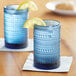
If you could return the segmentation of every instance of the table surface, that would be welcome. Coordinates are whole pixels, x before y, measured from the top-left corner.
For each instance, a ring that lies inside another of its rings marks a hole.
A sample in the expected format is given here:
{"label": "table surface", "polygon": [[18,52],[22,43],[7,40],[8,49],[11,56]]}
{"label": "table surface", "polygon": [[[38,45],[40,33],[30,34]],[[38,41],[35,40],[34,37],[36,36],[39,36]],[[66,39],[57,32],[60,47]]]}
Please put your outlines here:
{"label": "table surface", "polygon": [[[39,10],[35,12],[30,12],[29,15],[30,13],[30,17],[39,17],[43,19],[46,19],[57,20],[61,22],[61,55],[64,56],[73,56],[73,63],[72,63],[70,71],[67,73],[54,73],[40,72],[24,71],[21,70],[24,64],[24,63],[26,60],[30,52],[0,52],[0,76],[75,76],[76,74],[76,63],[75,65],[76,61],[76,16],[62,16],[54,13],[49,10],[45,7],[45,4],[49,1],[55,1],[53,0],[33,0],[37,5],[39,8]],[[9,1],[4,0],[0,0],[0,4],[1,2],[0,7],[0,37],[3,38],[4,36],[3,31],[4,33],[3,26],[3,7],[10,4],[18,4],[23,1],[26,1],[24,0],[7,0]],[[33,34],[32,29],[30,29],[29,36],[31,39],[33,36]]]}

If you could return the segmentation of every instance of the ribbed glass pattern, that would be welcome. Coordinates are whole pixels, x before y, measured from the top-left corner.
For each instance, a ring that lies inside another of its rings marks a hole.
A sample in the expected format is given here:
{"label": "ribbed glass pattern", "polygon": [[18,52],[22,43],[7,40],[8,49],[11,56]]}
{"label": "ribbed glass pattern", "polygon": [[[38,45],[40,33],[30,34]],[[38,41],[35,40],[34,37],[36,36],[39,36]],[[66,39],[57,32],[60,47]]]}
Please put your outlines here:
{"label": "ribbed glass pattern", "polygon": [[27,35],[28,31],[28,30],[24,28],[23,27],[23,26],[25,22],[28,18],[28,10],[27,9],[25,10],[17,10],[15,9],[19,6],[17,5],[10,5],[5,8],[4,9],[4,30],[5,38],[5,42],[9,44],[22,44],[27,42],[28,33]]}
{"label": "ribbed glass pattern", "polygon": [[45,69],[54,68],[58,66],[60,58],[60,24],[56,21],[44,20],[47,25],[48,26],[43,26],[35,25],[34,28],[34,63],[35,67],[37,67]]}

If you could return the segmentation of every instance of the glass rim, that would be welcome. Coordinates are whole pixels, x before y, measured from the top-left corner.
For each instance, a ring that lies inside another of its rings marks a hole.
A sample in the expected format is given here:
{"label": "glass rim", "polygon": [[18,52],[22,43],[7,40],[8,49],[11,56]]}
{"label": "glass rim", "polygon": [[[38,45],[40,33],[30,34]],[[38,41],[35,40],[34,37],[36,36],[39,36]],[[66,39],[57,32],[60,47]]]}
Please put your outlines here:
{"label": "glass rim", "polygon": [[[34,30],[35,28],[42,29],[47,29],[51,27],[57,28],[58,26],[60,29],[61,26],[59,21],[55,20],[53,20],[43,19],[43,20],[46,24],[47,26],[34,25]],[[55,22],[58,23],[53,25],[53,23],[51,26],[51,21],[54,21],[55,24]],[[49,25],[48,22],[48,21],[50,21]],[[46,20],[47,22],[48,23],[45,22]]]}
{"label": "glass rim", "polygon": [[10,9],[6,7],[13,6],[18,6],[18,4],[10,4],[12,5],[8,5],[4,6],[4,9],[8,10],[12,10],[15,11],[13,10],[20,11],[28,10],[28,8],[26,9],[19,9],[21,10],[11,9]]}
{"label": "glass rim", "polygon": [[[46,21],[53,21],[59,23],[56,25],[54,26],[60,25],[60,21],[56,20],[44,19],[43,18],[44,23]],[[55,25],[50,25],[53,26]]]}
{"label": "glass rim", "polygon": [[[43,20],[45,23],[46,24],[45,20],[46,21],[51,21],[49,22],[53,21],[58,23],[54,25],[50,25],[50,26],[54,26],[61,25],[60,22],[61,21],[56,20],[44,19]],[[43,27],[48,27],[49,25],[45,26],[40,26]],[[36,24],[33,26],[39,26],[41,25],[36,25]]]}

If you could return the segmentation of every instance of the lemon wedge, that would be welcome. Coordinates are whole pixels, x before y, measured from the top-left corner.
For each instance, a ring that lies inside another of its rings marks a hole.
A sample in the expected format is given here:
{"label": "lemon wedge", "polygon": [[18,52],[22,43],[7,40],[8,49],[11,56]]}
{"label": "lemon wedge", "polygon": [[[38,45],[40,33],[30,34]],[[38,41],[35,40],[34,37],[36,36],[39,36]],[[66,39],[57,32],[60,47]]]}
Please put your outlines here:
{"label": "lemon wedge", "polygon": [[17,10],[24,9],[28,8],[28,9],[33,11],[37,11],[38,9],[37,5],[32,1],[27,1],[20,3],[17,9]]}
{"label": "lemon wedge", "polygon": [[46,26],[45,22],[41,19],[36,17],[35,17],[28,19],[24,24],[24,28],[33,28],[34,26],[35,25]]}

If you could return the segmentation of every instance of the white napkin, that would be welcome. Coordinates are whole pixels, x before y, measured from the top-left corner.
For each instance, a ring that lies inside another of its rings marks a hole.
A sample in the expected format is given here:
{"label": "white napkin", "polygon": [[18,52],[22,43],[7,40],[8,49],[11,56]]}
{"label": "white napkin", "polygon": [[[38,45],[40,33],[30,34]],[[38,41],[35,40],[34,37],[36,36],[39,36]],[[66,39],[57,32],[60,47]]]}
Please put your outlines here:
{"label": "white napkin", "polygon": [[33,54],[31,53],[28,57],[22,69],[22,70],[26,70],[37,71],[50,72],[67,72],[71,69],[70,68],[72,61],[72,57],[71,56],[69,57],[65,56],[61,56],[60,60],[60,64],[59,68],[54,69],[50,70],[46,70],[38,69],[33,66]]}
{"label": "white napkin", "polygon": [[33,51],[33,39],[28,39],[28,47],[21,49],[9,49],[4,46],[5,45],[4,42],[4,38],[0,38],[0,51]]}

